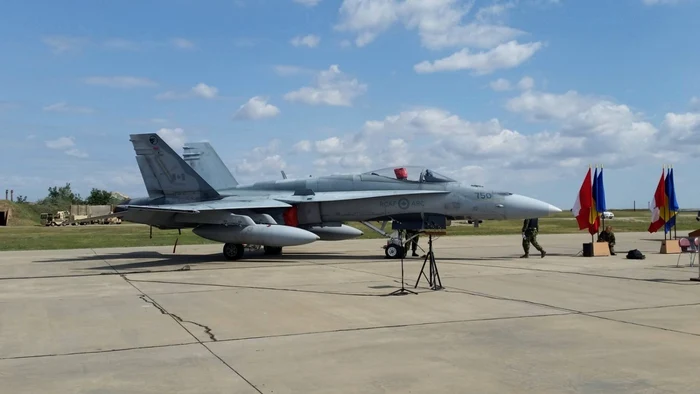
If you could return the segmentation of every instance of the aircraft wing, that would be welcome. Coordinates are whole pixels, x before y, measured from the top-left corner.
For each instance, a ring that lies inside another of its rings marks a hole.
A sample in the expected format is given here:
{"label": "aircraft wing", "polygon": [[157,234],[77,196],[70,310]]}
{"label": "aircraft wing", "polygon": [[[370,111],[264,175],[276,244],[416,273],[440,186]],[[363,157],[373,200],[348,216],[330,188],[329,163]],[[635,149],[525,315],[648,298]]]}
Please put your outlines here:
{"label": "aircraft wing", "polygon": [[277,200],[287,203],[318,202],[339,201],[375,198],[409,196],[416,195],[427,195],[446,194],[450,191],[440,190],[372,190],[370,191],[358,191],[336,192],[319,192],[306,195],[295,195],[279,197],[273,197]]}
{"label": "aircraft wing", "polygon": [[158,212],[185,213],[191,213],[191,214],[208,211],[216,211],[239,210],[261,208],[287,208],[292,206],[284,202],[271,199],[256,199],[252,198],[240,199],[234,199],[226,198],[221,200],[205,202],[182,203],[157,205],[152,206],[136,205],[126,205],[124,207],[130,210],[136,210]]}

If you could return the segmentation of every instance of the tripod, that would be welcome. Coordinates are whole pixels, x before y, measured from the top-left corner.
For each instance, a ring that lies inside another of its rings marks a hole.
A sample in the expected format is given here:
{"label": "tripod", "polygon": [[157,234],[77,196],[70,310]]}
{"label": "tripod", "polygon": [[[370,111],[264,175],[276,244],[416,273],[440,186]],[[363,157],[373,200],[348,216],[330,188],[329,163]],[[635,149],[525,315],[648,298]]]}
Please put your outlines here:
{"label": "tripod", "polygon": [[[403,254],[402,254],[401,261],[401,288],[393,292],[388,294],[389,295],[399,295],[414,294],[418,294],[405,288],[404,282],[404,258]],[[402,249],[401,253],[402,253],[406,253]]]}
{"label": "tripod", "polygon": [[[432,290],[438,290],[443,288],[437,267],[434,254],[433,247],[433,243],[432,234],[427,234],[429,235],[428,246],[428,252],[425,257],[425,259],[419,275],[416,281],[414,288],[416,288],[420,280],[421,275],[425,277]],[[429,276],[425,276],[424,269],[426,264],[429,259]]]}

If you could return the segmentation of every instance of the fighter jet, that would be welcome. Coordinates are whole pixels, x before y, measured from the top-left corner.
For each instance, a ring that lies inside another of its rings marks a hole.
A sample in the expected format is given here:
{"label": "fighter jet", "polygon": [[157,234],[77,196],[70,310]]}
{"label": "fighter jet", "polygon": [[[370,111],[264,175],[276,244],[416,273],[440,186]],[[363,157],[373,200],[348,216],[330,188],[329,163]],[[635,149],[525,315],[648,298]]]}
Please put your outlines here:
{"label": "fighter jet", "polygon": [[[462,184],[429,168],[414,166],[389,167],[357,174],[271,180],[244,185],[238,183],[212,149],[199,149],[191,143],[182,158],[156,134],[131,134],[130,139],[149,196],[129,199],[116,206],[114,213],[125,221],[145,224],[161,229],[175,229],[192,228],[193,233],[206,239],[224,243],[223,254],[228,261],[243,258],[245,245],[263,245],[266,254],[280,254],[283,247],[307,244],[320,240],[336,240],[358,237],[362,232],[342,222],[357,221],[367,224],[371,221],[426,222],[426,218],[441,218],[448,222],[452,220],[497,220],[545,217],[562,211],[551,204],[511,192],[491,190],[480,186]],[[384,231],[370,225],[374,230]]]}

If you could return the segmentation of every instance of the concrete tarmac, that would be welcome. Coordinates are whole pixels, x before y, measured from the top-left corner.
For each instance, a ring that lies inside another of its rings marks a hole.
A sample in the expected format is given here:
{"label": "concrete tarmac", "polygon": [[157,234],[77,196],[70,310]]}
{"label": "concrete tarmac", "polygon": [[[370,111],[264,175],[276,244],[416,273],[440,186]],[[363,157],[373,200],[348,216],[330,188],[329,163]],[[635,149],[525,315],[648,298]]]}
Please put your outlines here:
{"label": "concrete tarmac", "polygon": [[[542,393],[700,393],[700,283],[688,280],[699,275],[698,266],[689,267],[689,255],[681,255],[680,268],[675,268],[679,255],[659,255],[661,235],[618,233],[618,256],[589,258],[575,256],[590,237],[584,232],[570,235],[540,234],[539,241],[549,253],[543,260],[535,253],[523,260],[520,235],[496,236],[443,237],[435,241],[435,253],[443,290],[430,290],[424,277],[414,289],[424,258],[408,257],[405,261],[405,284],[418,295],[386,296],[400,287],[400,261],[384,259],[381,240],[330,241],[285,249],[283,256],[264,256],[258,251],[237,262],[224,261],[220,245],[171,247],[0,252],[0,393],[10,393]],[[647,255],[645,260],[625,260],[626,251],[637,248]],[[427,237],[420,238],[420,246],[427,248]]]}

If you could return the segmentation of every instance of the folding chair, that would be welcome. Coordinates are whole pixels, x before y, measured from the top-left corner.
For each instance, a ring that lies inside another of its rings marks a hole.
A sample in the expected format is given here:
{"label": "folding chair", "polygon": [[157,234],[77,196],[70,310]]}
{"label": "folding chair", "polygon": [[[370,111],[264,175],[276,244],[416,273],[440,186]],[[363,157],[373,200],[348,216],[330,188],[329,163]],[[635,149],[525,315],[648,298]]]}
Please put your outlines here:
{"label": "folding chair", "polygon": [[679,265],[680,259],[682,254],[687,253],[690,259],[690,267],[692,267],[696,258],[700,255],[700,237],[695,237],[691,243],[690,238],[682,238],[678,241],[682,251],[679,255],[677,261],[677,268]]}

